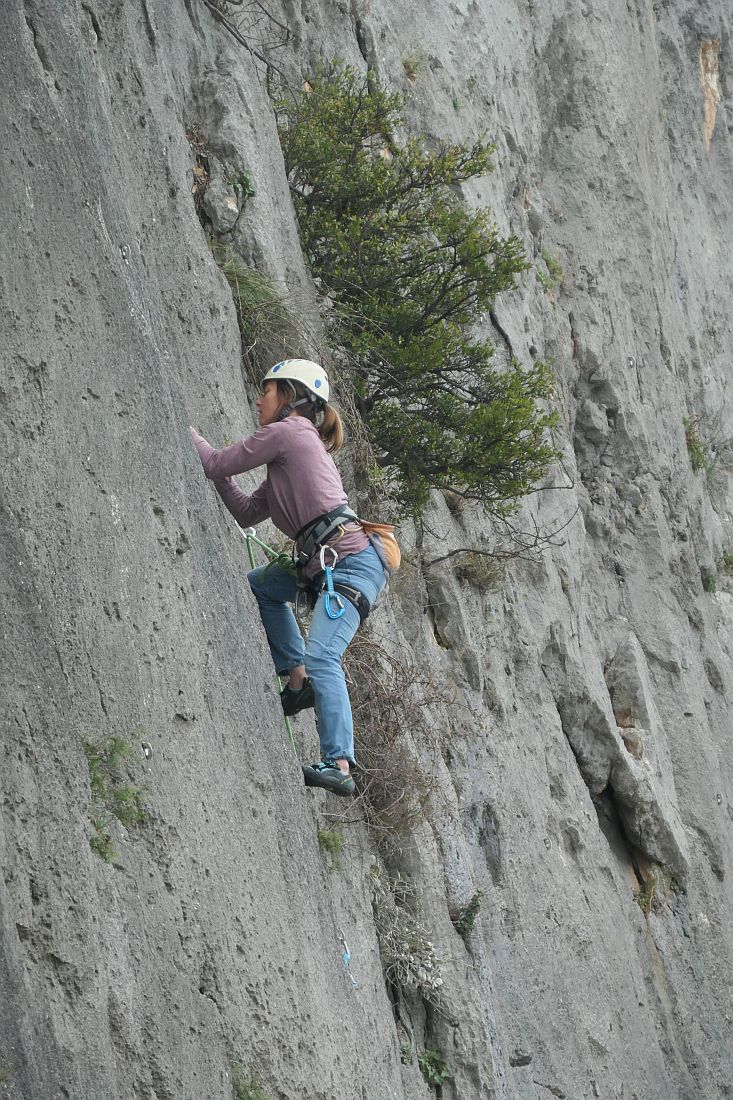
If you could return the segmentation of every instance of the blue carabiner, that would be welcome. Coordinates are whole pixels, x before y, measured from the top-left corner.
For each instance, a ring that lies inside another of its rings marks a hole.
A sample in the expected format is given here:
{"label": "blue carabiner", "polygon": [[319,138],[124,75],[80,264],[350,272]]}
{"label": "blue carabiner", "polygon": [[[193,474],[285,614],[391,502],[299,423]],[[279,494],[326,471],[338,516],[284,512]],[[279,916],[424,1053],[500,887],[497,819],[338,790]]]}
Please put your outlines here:
{"label": "blue carabiner", "polygon": [[[340,618],[345,613],[345,607],[340,597],[334,590],[332,572],[338,558],[336,551],[330,546],[322,546],[320,553],[320,564],[325,576],[325,609],[328,617],[333,620]],[[325,553],[327,549],[334,556],[331,565],[327,565],[325,559]],[[337,610],[333,610],[331,606],[331,600],[335,601],[337,606]]]}

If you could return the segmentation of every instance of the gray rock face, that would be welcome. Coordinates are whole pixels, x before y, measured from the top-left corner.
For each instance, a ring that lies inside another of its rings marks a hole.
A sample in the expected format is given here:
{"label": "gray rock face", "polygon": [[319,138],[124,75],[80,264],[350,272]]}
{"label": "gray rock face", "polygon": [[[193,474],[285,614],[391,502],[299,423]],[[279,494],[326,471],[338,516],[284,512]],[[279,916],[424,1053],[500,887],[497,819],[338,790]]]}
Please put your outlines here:
{"label": "gray rock face", "polygon": [[[444,556],[458,549],[495,549],[504,534],[436,496],[424,532],[403,531],[406,563],[368,625],[368,643],[410,665],[424,691],[392,756],[424,781],[416,811],[398,838],[378,835],[362,812],[306,790],[280,718],[268,653],[245,580],[245,548],[202,477],[186,429],[193,422],[217,443],[251,431],[254,421],[230,289],[212,258],[194,203],[197,142],[212,156],[205,210],[216,232],[298,301],[309,348],[320,331],[260,65],[203,3],[6,1],[0,12],[3,90],[0,436],[4,458],[0,503],[1,758],[0,763],[0,1094],[19,1100],[194,1100],[246,1095],[315,1100],[406,1100],[430,1095],[417,1055],[440,1049],[452,1074],[438,1089],[443,1100],[727,1097],[733,1090],[732,742],[733,646],[731,443],[733,160],[729,52],[733,19],[726,3],[489,0],[481,4],[333,3],[270,9],[291,33],[276,62],[291,75],[338,54],[406,92],[409,123],[435,140],[495,136],[497,172],[466,190],[523,240],[537,266],[489,317],[499,353],[554,360],[562,460],[517,521],[522,530],[556,532],[540,554],[525,554],[492,577]],[[127,781],[145,789],[146,823],[111,827],[117,858],[107,865],[90,850],[90,777],[82,741],[117,735],[132,743]],[[377,884],[391,882],[412,937],[412,985],[385,984],[387,902]],[[318,744],[310,719],[296,721],[298,755],[311,758]],[[343,832],[346,848],[331,871],[323,829]],[[481,901],[471,928],[455,928],[475,896]]]}

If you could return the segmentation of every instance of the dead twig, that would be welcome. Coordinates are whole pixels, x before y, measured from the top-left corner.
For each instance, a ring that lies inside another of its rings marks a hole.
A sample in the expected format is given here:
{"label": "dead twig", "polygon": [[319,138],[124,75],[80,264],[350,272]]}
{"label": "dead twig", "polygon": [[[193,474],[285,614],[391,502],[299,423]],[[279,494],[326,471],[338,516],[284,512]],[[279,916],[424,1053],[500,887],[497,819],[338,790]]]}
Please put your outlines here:
{"label": "dead twig", "polygon": [[[242,7],[244,0],[201,0],[216,20],[232,37],[236,42],[247,50],[254,59],[264,65],[267,76],[273,71],[284,80],[286,76],[282,71],[263,50],[270,50],[280,48],[289,40],[290,32],[286,26],[278,21],[264,5],[257,0],[248,4],[249,12],[256,11],[260,14],[247,23],[247,31],[243,34],[232,20],[230,6]],[[259,29],[263,23],[278,27],[282,34],[282,38],[272,43],[253,44],[253,28],[259,33]]]}

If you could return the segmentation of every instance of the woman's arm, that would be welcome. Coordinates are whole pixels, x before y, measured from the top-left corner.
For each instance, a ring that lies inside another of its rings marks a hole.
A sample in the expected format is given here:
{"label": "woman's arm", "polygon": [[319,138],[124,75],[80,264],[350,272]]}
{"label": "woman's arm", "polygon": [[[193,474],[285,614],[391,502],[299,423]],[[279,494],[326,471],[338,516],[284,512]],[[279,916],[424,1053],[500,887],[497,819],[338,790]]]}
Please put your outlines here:
{"label": "woman's arm", "polygon": [[214,486],[223,502],[238,524],[244,528],[256,525],[270,516],[269,507],[267,499],[266,482],[264,482],[249,496],[242,491],[232,478],[225,478],[214,482]]}
{"label": "woman's arm", "polygon": [[191,426],[191,434],[207,478],[214,480],[221,480],[234,474],[242,473],[260,466],[274,461],[280,456],[281,424],[271,424],[259,429],[248,438],[221,449],[216,449]]}

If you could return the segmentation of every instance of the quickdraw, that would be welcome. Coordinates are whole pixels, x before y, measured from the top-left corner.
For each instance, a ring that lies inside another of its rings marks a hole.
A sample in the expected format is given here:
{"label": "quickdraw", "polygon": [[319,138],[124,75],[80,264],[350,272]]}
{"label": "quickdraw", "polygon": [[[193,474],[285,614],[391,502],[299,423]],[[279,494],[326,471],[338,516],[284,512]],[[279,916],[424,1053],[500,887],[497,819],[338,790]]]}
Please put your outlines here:
{"label": "quickdraw", "polygon": [[359,983],[351,973],[350,970],[350,964],[351,956],[343,931],[339,931],[339,938],[342,949],[342,961],[348,977],[354,989],[359,988]]}
{"label": "quickdraw", "polygon": [[[332,573],[338,559],[338,555],[332,546],[323,545],[320,551],[320,565],[324,573],[325,593],[325,608],[327,616],[333,620],[340,618],[345,613],[345,607],[341,598],[335,590]],[[326,551],[332,555],[332,561],[329,566],[326,562]],[[336,609],[334,610],[331,605],[331,600],[335,601]]]}

